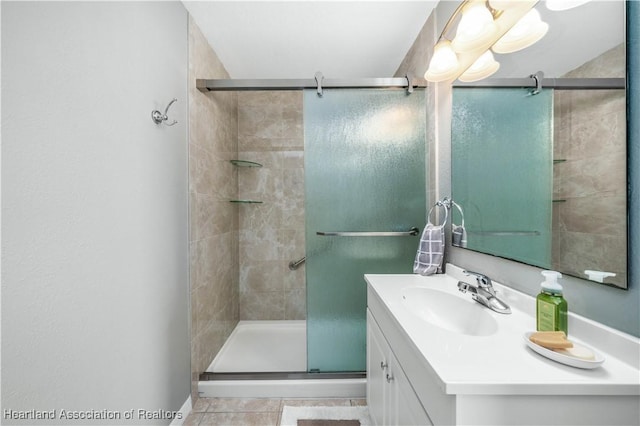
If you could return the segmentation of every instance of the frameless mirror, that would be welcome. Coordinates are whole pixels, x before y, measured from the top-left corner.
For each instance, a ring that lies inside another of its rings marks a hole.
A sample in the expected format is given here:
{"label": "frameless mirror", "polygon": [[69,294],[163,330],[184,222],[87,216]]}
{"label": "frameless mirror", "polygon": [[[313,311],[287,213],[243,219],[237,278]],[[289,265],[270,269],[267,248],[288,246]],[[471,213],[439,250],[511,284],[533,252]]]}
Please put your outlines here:
{"label": "frameless mirror", "polygon": [[600,78],[626,78],[625,26],[625,1],[592,1],[576,8],[563,11],[548,10],[543,0],[536,7],[550,27],[546,36],[535,45],[516,53],[495,56],[502,66],[496,76],[501,79],[525,77],[542,70],[545,77],[579,79],[582,84],[572,90],[544,89],[534,96],[531,89],[509,88],[454,87],[452,119],[452,198],[461,209],[452,209],[454,245],[515,260],[570,275],[622,288],[627,287],[626,112],[626,89],[593,89],[592,82]]}

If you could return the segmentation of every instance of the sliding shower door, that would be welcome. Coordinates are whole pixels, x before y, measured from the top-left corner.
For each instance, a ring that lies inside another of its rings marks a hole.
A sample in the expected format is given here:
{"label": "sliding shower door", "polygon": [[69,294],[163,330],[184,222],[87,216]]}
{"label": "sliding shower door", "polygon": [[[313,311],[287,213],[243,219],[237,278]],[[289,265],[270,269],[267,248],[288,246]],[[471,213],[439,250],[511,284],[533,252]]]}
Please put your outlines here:
{"label": "sliding shower door", "polygon": [[463,208],[467,235],[467,248],[473,250],[513,259],[547,269],[551,268],[553,179],[553,89],[544,89],[536,95],[530,95],[530,90],[519,88],[456,88],[453,92],[452,133],[452,198]]}
{"label": "sliding shower door", "polygon": [[408,96],[404,91],[361,90],[326,90],[321,98],[313,89],[304,92],[306,216],[307,334],[307,364],[309,372],[352,372],[366,370],[366,285],[363,275],[367,273],[411,273],[419,236],[412,228],[424,228],[426,207],[425,170],[426,114],[424,90],[417,90]]}

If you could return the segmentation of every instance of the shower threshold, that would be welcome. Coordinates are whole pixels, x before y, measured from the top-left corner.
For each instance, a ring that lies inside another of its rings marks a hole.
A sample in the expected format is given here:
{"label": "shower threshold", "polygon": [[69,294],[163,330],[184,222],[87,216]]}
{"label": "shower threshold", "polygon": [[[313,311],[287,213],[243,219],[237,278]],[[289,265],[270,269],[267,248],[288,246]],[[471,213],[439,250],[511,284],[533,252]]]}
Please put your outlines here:
{"label": "shower threshold", "polygon": [[268,373],[214,373],[206,372],[201,374],[198,388],[200,397],[253,398],[364,398],[366,394],[366,373],[284,373],[280,372]]}
{"label": "shower threshold", "polygon": [[283,372],[240,373],[219,373],[205,372],[200,375],[200,381],[233,380],[302,380],[325,379],[357,379],[366,378],[366,372],[333,373]]}
{"label": "shower threshold", "polygon": [[366,372],[344,373],[332,373],[306,372],[306,321],[240,321],[236,328],[207,370],[200,374],[198,387],[200,397],[276,398],[361,398],[365,396],[366,388]]}

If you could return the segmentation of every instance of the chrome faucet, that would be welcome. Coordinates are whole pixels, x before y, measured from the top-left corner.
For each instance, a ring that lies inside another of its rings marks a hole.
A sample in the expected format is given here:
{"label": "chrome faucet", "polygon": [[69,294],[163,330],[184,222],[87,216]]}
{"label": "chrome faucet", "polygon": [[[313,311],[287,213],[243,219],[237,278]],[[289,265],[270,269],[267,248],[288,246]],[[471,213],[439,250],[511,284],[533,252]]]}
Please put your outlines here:
{"label": "chrome faucet", "polygon": [[475,276],[477,283],[477,287],[462,281],[458,281],[458,290],[464,293],[470,292],[473,299],[496,312],[504,314],[510,314],[511,310],[508,305],[497,298],[491,279],[485,275],[470,271],[464,270],[463,273],[469,276]]}

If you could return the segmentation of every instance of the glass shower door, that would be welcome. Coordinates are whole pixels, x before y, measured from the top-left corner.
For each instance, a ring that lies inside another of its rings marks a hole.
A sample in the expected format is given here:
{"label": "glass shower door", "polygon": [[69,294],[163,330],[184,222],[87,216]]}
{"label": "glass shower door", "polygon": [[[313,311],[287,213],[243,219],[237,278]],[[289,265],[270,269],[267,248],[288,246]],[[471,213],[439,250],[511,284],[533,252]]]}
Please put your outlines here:
{"label": "glass shower door", "polygon": [[421,231],[425,223],[426,206],[425,171],[426,115],[424,90],[416,90],[410,96],[401,91],[361,90],[325,90],[323,97],[318,97],[315,90],[305,90],[304,98],[306,214],[307,334],[307,364],[309,372],[352,372],[366,370],[366,284],[363,277],[364,273],[411,273],[419,236],[416,232],[410,233],[411,228],[416,227]]}
{"label": "glass shower door", "polygon": [[464,211],[467,236],[467,248],[508,258],[549,269],[551,265],[553,180],[553,89],[544,89],[533,97],[523,88],[456,88],[453,92],[452,133],[452,196]]}

